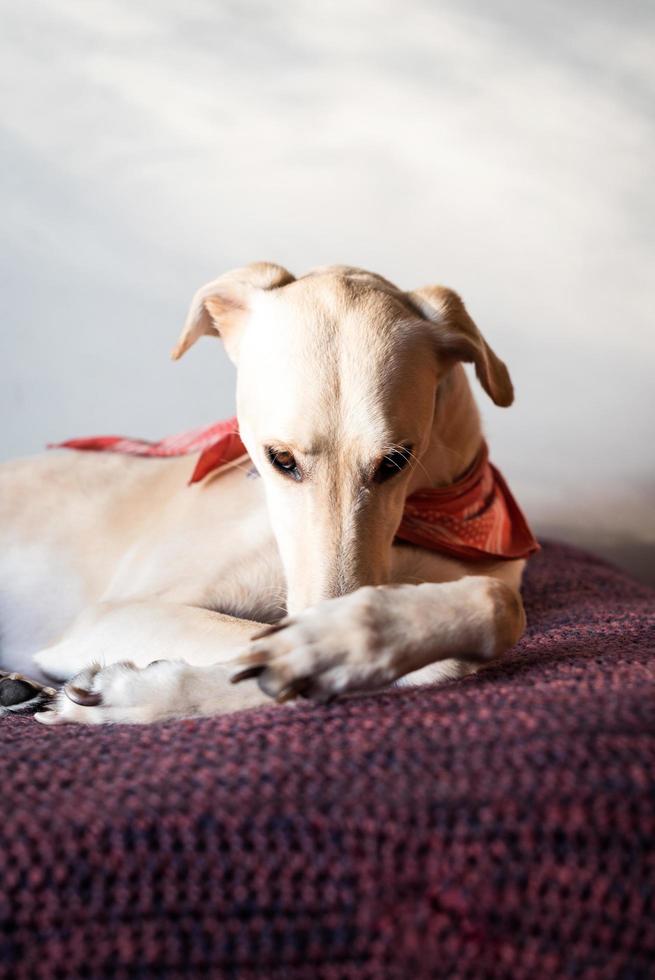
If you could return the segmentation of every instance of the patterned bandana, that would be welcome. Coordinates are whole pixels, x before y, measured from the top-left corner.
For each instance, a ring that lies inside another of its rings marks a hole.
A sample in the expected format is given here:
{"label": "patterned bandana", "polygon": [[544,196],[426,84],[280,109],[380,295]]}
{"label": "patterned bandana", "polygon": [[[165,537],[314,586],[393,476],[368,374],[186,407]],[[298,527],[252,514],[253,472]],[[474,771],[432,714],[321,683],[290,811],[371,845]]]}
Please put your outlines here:
{"label": "patterned bandana", "polygon": [[[478,455],[469,468],[456,482],[446,487],[419,490],[407,498],[402,521],[396,533],[398,539],[466,561],[512,560],[526,557],[540,548],[501,473],[489,462],[487,445],[483,442]],[[248,454],[239,436],[237,420],[233,418],[207,427],[195,429],[154,442],[112,436],[72,439],[51,447],[110,452],[147,457],[165,458],[200,453],[189,482],[195,484],[211,473]]]}

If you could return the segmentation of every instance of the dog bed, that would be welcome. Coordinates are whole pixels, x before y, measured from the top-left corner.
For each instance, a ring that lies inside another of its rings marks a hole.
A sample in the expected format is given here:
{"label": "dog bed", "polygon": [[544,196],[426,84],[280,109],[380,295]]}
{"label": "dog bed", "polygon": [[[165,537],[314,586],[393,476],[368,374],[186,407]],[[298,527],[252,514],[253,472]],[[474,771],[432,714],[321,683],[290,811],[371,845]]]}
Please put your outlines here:
{"label": "dog bed", "polygon": [[268,980],[467,978],[644,980],[655,972],[655,594],[594,557],[562,545],[548,544],[529,563],[524,590],[529,624],[527,635],[506,659],[458,682],[315,707],[267,708],[226,717],[166,723],[150,727],[42,728],[26,717],[1,722],[0,976],[6,979],[208,977]]}

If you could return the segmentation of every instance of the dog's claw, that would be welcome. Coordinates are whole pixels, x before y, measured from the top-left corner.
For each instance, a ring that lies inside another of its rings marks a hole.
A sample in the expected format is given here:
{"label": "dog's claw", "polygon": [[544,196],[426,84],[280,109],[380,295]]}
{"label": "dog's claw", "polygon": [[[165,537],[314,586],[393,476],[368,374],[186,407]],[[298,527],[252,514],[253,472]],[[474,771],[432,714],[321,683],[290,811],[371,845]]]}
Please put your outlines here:
{"label": "dog's claw", "polygon": [[102,693],[96,692],[88,691],[69,684],[64,687],[64,692],[70,700],[80,705],[89,707],[96,706],[102,703]]}
{"label": "dog's claw", "polygon": [[274,624],[268,625],[259,630],[250,637],[251,641],[258,640],[269,636],[287,627],[291,620],[287,617]]}
{"label": "dog's claw", "polygon": [[301,693],[296,684],[292,683],[281,689],[274,699],[278,703],[284,703],[290,700],[296,699]]}
{"label": "dog's claw", "polygon": [[240,670],[231,675],[230,681],[233,685],[241,681],[259,676],[265,668],[265,664],[247,667]]}

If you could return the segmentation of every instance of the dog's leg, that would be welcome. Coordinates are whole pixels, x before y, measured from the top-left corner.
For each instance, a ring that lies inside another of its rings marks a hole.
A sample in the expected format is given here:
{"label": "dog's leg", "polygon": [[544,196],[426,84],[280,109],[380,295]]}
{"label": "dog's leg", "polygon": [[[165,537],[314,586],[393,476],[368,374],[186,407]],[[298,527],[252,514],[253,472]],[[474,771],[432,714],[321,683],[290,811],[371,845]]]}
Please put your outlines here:
{"label": "dog's leg", "polygon": [[[200,666],[172,661],[156,662],[141,670],[130,664],[116,664],[102,670],[92,667],[71,681],[50,710],[37,716],[44,723],[148,722],[192,715],[216,715],[268,703],[267,695],[281,702],[301,695],[324,701],[341,694],[377,690],[430,664],[455,659],[469,668],[489,661],[511,647],[521,635],[525,620],[519,592],[494,578],[477,576],[441,584],[365,587],[343,597],[327,600],[273,626],[264,627],[245,652],[223,664]],[[236,620],[238,641],[255,625]],[[258,677],[259,688],[253,684],[235,688],[228,682]],[[206,652],[211,653],[209,634],[204,632]]]}
{"label": "dog's leg", "polygon": [[230,667],[220,665],[243,651],[253,633],[262,628],[262,624],[223,615],[206,609],[158,601],[145,601],[104,607],[86,616],[62,642],[35,656],[39,666],[48,673],[59,678],[72,677],[46,711],[37,714],[37,720],[47,724],[67,722],[98,723],[115,721],[141,723],[179,716],[220,714],[268,702],[268,698],[254,683],[242,691],[230,684]]}
{"label": "dog's leg", "polygon": [[33,659],[47,676],[59,680],[67,680],[92,664],[104,666],[127,660],[139,667],[144,667],[156,660],[167,659],[183,660],[190,664],[209,665],[232,655],[248,642],[253,633],[262,628],[262,624],[225,615],[197,606],[185,605],[177,602],[148,599],[141,601],[101,603],[84,611],[59,642],[37,653]]}
{"label": "dog's leg", "polygon": [[[343,693],[376,690],[432,664],[455,660],[463,668],[450,674],[466,673],[503,653],[518,641],[526,624],[520,592],[498,579],[486,576],[470,576],[449,583],[368,587],[321,603],[264,630],[239,659],[242,669],[234,679],[257,676],[260,687],[273,697],[284,699],[298,695],[324,700]],[[428,680],[424,674],[416,680]]]}

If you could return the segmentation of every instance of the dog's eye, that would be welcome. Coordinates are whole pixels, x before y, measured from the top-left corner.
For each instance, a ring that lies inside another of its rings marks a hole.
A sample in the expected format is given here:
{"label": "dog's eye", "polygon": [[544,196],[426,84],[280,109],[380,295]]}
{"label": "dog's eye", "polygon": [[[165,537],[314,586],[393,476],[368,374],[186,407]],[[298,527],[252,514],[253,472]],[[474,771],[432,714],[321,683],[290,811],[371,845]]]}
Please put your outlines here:
{"label": "dog's eye", "polygon": [[297,481],[302,480],[302,475],[296,463],[295,458],[291,452],[284,450],[277,450],[272,447],[267,447],[266,451],[269,461],[273,467],[285,475],[291,477]]}
{"label": "dog's eye", "polygon": [[375,483],[382,483],[395,476],[406,467],[411,456],[411,446],[407,446],[393,451],[385,456],[377,467],[373,478]]}

